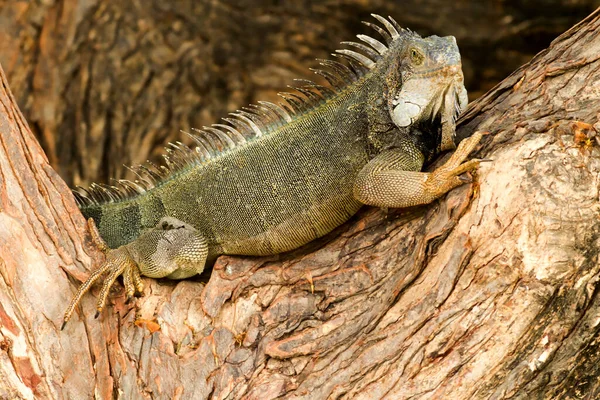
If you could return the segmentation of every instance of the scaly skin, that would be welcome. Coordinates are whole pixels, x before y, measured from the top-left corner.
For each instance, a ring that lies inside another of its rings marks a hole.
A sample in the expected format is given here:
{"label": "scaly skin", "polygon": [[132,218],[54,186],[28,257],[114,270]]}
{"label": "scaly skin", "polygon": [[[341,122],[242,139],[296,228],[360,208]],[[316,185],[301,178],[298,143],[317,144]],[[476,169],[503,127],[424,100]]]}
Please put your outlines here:
{"label": "scaly skin", "polygon": [[[364,204],[386,207],[404,207],[428,203],[461,183],[458,175],[476,167],[480,160],[462,163],[481,138],[480,133],[463,142],[448,163],[432,173],[419,172],[424,164],[440,152],[454,147],[455,119],[466,103],[459,53],[454,38],[422,37],[401,29],[394,23],[377,16],[392,38],[386,46],[364,36],[360,39],[370,44],[372,60],[354,55],[367,67],[356,77],[342,76],[343,85],[333,79],[336,90],[319,101],[307,100],[303,106],[290,101],[297,112],[291,116],[281,109],[270,108],[279,117],[268,119],[266,109],[258,113],[266,121],[262,126],[238,123],[231,137],[254,135],[251,139],[203,160],[181,148],[180,162],[159,182],[136,195],[104,194],[107,190],[93,189],[81,207],[83,214],[96,222],[98,229],[89,221],[95,240],[107,253],[107,260],[98,271],[109,272],[98,301],[98,313],[102,310],[108,290],[118,276],[122,274],[128,298],[143,290],[140,275],[182,279],[201,272],[206,264],[221,254],[268,255],[288,251],[326,234],[350,218]],[[80,289],[65,314],[65,324],[79,300],[101,273],[95,272]],[[332,68],[344,75],[339,64]],[[218,132],[229,134],[232,128],[224,129]]]}

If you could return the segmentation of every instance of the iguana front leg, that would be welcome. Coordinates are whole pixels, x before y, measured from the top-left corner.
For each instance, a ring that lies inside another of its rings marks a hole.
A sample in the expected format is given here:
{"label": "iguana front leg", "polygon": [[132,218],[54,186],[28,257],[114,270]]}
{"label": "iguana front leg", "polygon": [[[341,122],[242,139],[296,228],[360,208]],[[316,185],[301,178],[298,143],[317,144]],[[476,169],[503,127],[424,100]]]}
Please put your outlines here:
{"label": "iguana front leg", "polygon": [[419,172],[422,168],[423,158],[417,149],[408,145],[402,148],[395,148],[381,153],[372,160],[359,172],[354,185],[354,194],[355,198],[365,204],[386,208],[403,208],[423,204],[427,204],[452,189],[465,182],[459,176],[465,172],[475,169],[482,160],[476,159],[464,162],[468,155],[475,147],[483,136],[482,132],[477,132],[470,137],[462,141],[456,150],[445,164],[431,173]]}
{"label": "iguana front leg", "polygon": [[104,281],[98,300],[96,317],[102,310],[110,289],[119,275],[123,275],[123,280],[128,300],[136,294],[142,294],[144,290],[141,275],[153,278],[160,278],[183,279],[202,272],[208,255],[208,246],[204,237],[190,225],[171,217],[165,217],[159,221],[156,227],[145,232],[134,241],[116,249],[110,249],[101,237],[93,220],[89,219],[88,224],[93,241],[101,251],[106,252],[106,260],[79,288],[66,311],[64,317],[62,329],[70,318],[75,308],[83,296],[103,274],[108,273],[107,277]]}

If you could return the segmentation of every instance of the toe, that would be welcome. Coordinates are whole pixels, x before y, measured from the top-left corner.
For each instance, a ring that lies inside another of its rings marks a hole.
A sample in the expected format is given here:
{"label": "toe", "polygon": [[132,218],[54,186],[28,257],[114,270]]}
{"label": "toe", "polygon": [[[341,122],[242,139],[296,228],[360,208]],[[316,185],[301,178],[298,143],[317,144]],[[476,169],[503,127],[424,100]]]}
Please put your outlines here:
{"label": "toe", "polygon": [[[118,277],[128,269],[137,268],[137,266],[125,248],[121,248],[107,251],[107,256],[106,260],[99,269],[93,271],[89,278],[80,286],[65,313],[63,320],[63,326],[70,319],[75,308],[79,303],[82,297],[103,274],[108,273],[108,277],[104,280],[98,300],[96,318],[104,307],[109,291]],[[128,291],[133,291],[134,285],[132,276],[125,273],[124,279],[124,283]]]}

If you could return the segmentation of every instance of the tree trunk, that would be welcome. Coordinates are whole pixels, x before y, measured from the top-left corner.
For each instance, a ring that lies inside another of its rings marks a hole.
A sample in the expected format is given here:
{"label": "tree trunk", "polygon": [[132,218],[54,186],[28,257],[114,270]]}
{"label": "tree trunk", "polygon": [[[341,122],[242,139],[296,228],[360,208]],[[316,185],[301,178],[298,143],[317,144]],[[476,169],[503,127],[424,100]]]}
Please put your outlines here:
{"label": "tree trunk", "polygon": [[81,310],[61,333],[62,314],[76,287],[99,257],[92,247],[82,219],[65,184],[50,167],[15,104],[2,72],[0,124],[0,241],[2,261],[0,265],[0,398],[161,398],[269,399],[273,398],[454,399],[597,398],[600,394],[600,298],[597,291],[600,278],[600,153],[598,141],[600,98],[600,15],[599,9],[472,105],[461,119],[459,135],[466,136],[475,130],[490,130],[476,155],[494,160],[481,166],[474,184],[460,187],[432,205],[385,213],[369,207],[327,237],[285,255],[263,258],[219,257],[206,283],[200,279],[177,282],[145,279],[146,293],[134,306],[125,304],[122,289],[110,297],[111,304],[97,321],[93,319],[95,296],[85,296]]}

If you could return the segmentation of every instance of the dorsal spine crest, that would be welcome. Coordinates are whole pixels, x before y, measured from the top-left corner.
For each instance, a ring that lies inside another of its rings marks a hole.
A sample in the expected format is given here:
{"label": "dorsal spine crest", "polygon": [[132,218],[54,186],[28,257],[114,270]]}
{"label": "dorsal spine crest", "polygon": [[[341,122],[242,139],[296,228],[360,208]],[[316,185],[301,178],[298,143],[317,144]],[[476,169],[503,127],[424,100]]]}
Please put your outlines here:
{"label": "dorsal spine crest", "polygon": [[127,200],[142,194],[187,168],[208,163],[213,159],[261,137],[276,131],[282,126],[307,113],[334,97],[376,67],[377,63],[387,53],[392,42],[406,35],[419,36],[409,30],[401,28],[393,18],[371,14],[382,26],[367,22],[362,22],[373,29],[384,39],[385,43],[366,35],[356,35],[361,42],[341,42],[357,50],[345,49],[336,50],[332,56],[345,59],[347,64],[332,60],[317,60],[325,69],[309,69],[325,79],[332,87],[326,87],[308,80],[300,79],[295,81],[304,85],[299,87],[291,87],[295,92],[278,93],[285,100],[279,104],[262,101],[231,113],[223,121],[201,129],[193,129],[197,134],[183,132],[194,141],[193,149],[179,141],[169,144],[164,155],[164,165],[158,166],[148,161],[144,165],[128,168],[139,178],[132,181],[122,179],[114,181],[117,186],[92,183],[88,189],[78,187],[73,191],[79,207],[97,206],[106,203]]}

